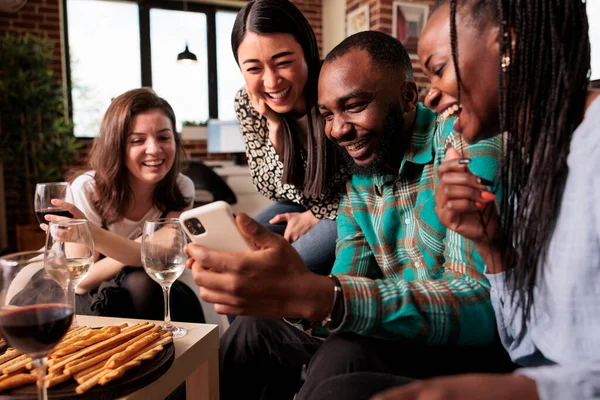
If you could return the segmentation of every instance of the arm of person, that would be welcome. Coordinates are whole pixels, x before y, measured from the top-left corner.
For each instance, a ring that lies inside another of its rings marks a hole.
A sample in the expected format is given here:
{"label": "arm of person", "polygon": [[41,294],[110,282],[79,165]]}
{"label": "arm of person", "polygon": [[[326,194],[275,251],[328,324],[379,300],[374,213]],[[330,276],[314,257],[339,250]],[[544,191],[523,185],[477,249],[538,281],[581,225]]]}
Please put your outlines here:
{"label": "arm of person", "polygon": [[[94,245],[96,253],[101,253],[108,257],[118,260],[125,265],[141,266],[141,260],[140,256],[141,250],[140,240],[134,241],[104,229],[92,221],[89,221],[90,226],[94,240]],[[87,215],[83,213],[80,209],[73,204],[57,199],[53,199],[52,204],[68,211],[76,218],[83,219],[87,219]],[[50,215],[45,218],[49,221],[55,221],[65,218],[51,215]],[[175,213],[173,215],[179,215]]]}
{"label": "arm of person", "polygon": [[124,264],[114,259],[106,257],[99,261],[95,262],[85,279],[79,283],[75,292],[80,295],[85,294],[91,290],[96,288],[104,281],[109,280],[115,277],[126,264]]}
{"label": "arm of person", "polygon": [[538,399],[545,400],[559,400],[568,399],[591,400],[600,398],[600,364],[597,356],[595,362],[583,362],[571,365],[554,365],[519,369],[514,374],[526,377],[536,382]]}
{"label": "arm of person", "polygon": [[[345,307],[344,320],[335,331],[352,331],[361,334],[390,339],[400,337],[420,340],[433,344],[484,345],[491,342],[495,336],[495,318],[490,300],[489,285],[485,277],[483,260],[477,255],[472,242],[449,230],[444,240],[444,263],[440,271],[430,270],[429,275],[438,279],[407,280],[396,278],[375,279],[371,276],[355,274],[339,277],[343,288]],[[470,155],[464,148],[459,151],[478,160],[475,172],[489,180],[493,178],[502,147],[500,142],[472,147]],[[436,157],[434,161],[434,167],[443,161],[445,141],[451,133],[451,123],[437,131]],[[346,218],[340,214],[338,224]]]}
{"label": "arm of person", "polygon": [[[468,375],[442,377],[433,379],[418,381],[405,385],[392,388],[378,394],[371,398],[371,400],[429,400],[433,399],[440,400],[478,400],[482,399],[491,400],[539,400],[536,388],[536,382],[524,375],[510,375],[470,374]],[[573,399],[579,397],[564,397]]]}
{"label": "arm of person", "polygon": [[246,145],[246,153],[251,176],[254,184],[258,191],[264,196],[274,201],[278,200],[275,190],[269,188],[268,186],[277,187],[282,177],[283,165],[276,150],[269,142],[269,127],[266,118],[262,118],[253,107],[245,87],[237,92],[234,105],[241,132]]}

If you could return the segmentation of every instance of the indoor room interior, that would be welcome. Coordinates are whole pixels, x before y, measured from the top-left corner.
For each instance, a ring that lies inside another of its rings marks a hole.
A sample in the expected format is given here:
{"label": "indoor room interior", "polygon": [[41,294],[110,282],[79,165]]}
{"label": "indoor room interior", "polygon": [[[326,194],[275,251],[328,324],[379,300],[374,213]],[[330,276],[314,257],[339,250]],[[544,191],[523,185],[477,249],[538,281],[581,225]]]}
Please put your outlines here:
{"label": "indoor room interior", "polygon": [[[0,81],[0,157],[0,255],[39,249],[45,245],[46,234],[39,226],[34,210],[34,190],[36,183],[65,181],[68,171],[85,167],[104,112],[115,97],[131,88],[150,87],[171,104],[177,117],[177,130],[186,152],[185,173],[193,181],[195,190],[194,205],[198,206],[218,200],[228,202],[236,213],[245,212],[252,217],[273,202],[258,192],[251,178],[243,140],[233,105],[236,92],[246,84],[231,50],[231,33],[236,14],[247,2],[239,0],[0,0]],[[424,96],[430,86],[416,55],[418,40],[435,0],[289,0],[300,9],[310,23],[318,41],[321,59],[348,35],[365,30],[380,31],[398,38],[408,49],[420,97]],[[591,86],[600,88],[600,1],[588,0],[592,54]],[[207,322],[218,325],[221,336],[229,324],[227,317],[216,313],[212,305],[202,302],[202,308]],[[38,68],[39,80],[27,81],[17,72]],[[6,117],[7,104],[24,104],[19,116]],[[180,279],[198,294],[198,288],[187,269]],[[26,48],[36,46],[44,51],[39,57],[27,55]],[[19,134],[7,134],[12,129],[17,129]]]}

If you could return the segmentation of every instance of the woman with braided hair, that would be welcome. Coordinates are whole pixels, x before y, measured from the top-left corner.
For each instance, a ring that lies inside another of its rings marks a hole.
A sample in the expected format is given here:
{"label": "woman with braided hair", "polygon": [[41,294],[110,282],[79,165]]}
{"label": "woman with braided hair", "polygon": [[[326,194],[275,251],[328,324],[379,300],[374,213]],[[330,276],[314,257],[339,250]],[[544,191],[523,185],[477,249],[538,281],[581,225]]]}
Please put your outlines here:
{"label": "woman with braided hair", "polygon": [[[501,219],[495,205],[482,196],[483,191],[494,189],[494,183],[484,182],[468,170],[469,161],[452,149],[447,150],[446,162],[438,168],[439,184],[436,190],[436,211],[442,224],[473,241],[485,262],[500,336],[513,361],[524,367],[509,375],[469,375],[439,378],[397,387],[374,396],[376,400],[477,399],[600,399],[600,309],[596,303],[600,288],[600,206],[597,200],[600,190],[600,92],[589,92],[590,48],[585,2],[577,0],[439,0],[419,42],[419,58],[432,84],[424,103],[445,117],[458,116],[454,127],[469,143],[500,134],[506,135],[505,161],[498,180],[505,189],[496,195],[500,201]],[[370,389],[351,398],[368,398],[370,393],[405,382],[404,378],[388,375],[363,373],[344,376],[345,382],[325,382],[321,385],[323,398],[336,398],[340,386],[357,381]]]}
{"label": "woman with braided hair", "polygon": [[[500,336],[513,361],[524,367],[509,375],[472,375],[421,382],[382,393],[377,399],[435,399],[600,399],[600,308],[595,304],[600,290],[600,209],[597,198],[600,193],[600,92],[588,92],[590,72],[590,46],[585,2],[581,0],[450,0],[439,2],[419,45],[419,56],[431,78],[432,86],[426,101],[429,106],[438,108],[458,104],[456,128],[470,143],[503,132],[507,138],[504,165],[499,179],[509,190],[502,194],[502,222],[494,206],[480,202],[482,185],[468,169],[468,161],[451,152],[439,170],[440,182],[436,195],[437,214],[443,224],[474,241],[485,262]],[[448,41],[446,48],[435,41]]]}

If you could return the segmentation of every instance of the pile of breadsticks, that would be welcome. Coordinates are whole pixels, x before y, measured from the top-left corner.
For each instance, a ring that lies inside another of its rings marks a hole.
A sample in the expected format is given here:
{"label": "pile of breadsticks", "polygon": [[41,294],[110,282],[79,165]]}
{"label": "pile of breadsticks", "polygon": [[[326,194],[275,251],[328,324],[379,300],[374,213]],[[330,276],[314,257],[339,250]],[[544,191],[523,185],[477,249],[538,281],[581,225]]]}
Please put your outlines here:
{"label": "pile of breadsticks", "polygon": [[[84,393],[96,385],[104,385],[121,377],[130,369],[140,366],[142,361],[151,359],[162,350],[164,345],[172,342],[171,332],[162,331],[159,325],[146,322],[129,326],[125,324],[118,326],[110,326],[99,329],[92,329],[88,327],[81,327],[70,330],[48,356],[48,370],[46,381],[48,388],[73,379],[78,383],[75,391],[79,394]],[[0,392],[36,382],[37,378],[31,358],[15,349],[9,348],[0,357]]]}

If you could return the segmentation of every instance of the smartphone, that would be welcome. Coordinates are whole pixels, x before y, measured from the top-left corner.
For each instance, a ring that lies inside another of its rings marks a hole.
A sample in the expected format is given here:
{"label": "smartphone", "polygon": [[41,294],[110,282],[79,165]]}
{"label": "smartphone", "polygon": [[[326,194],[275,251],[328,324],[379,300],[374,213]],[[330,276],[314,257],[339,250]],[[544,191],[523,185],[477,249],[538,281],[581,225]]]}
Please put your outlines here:
{"label": "smartphone", "polygon": [[193,243],[198,244],[209,249],[224,251],[241,252],[255,249],[254,244],[243,236],[239,230],[235,221],[235,215],[230,205],[223,201],[216,201],[206,205],[185,211],[179,217],[181,226]]}

